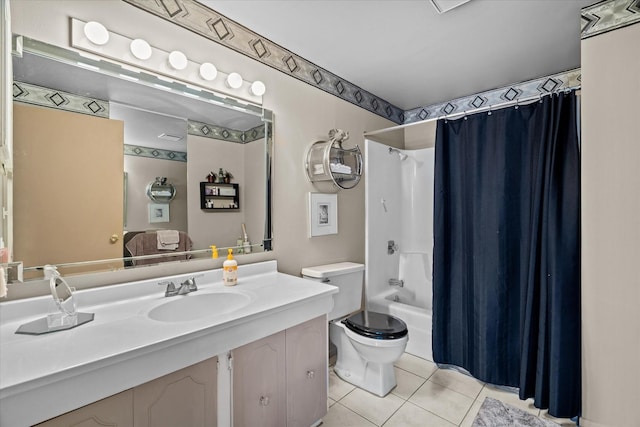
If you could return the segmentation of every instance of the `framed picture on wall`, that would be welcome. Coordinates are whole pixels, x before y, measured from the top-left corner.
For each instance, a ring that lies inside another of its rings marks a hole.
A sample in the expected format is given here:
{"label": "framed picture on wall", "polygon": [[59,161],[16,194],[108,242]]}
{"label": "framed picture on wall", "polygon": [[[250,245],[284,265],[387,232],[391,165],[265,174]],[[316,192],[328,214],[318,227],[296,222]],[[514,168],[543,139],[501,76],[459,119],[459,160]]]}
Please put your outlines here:
{"label": "framed picture on wall", "polygon": [[309,236],[313,237],[338,233],[337,208],[337,194],[313,193],[309,193]]}
{"label": "framed picture on wall", "polygon": [[148,203],[149,215],[149,223],[154,223],[169,222],[169,204]]}

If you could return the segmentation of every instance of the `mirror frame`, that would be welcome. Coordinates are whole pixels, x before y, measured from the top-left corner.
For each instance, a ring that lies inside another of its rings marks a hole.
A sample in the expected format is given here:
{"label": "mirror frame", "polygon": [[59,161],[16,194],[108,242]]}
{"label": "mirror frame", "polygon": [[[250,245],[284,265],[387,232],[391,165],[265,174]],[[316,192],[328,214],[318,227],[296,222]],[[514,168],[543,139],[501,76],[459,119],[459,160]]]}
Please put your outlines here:
{"label": "mirror frame", "polygon": [[[120,64],[108,58],[93,59],[94,54],[89,57],[79,52],[62,47],[53,45],[13,33],[12,40],[12,56],[22,57],[24,52],[78,67],[83,66],[97,73],[116,78],[124,79],[128,77],[137,79],[136,83],[151,87],[161,85],[165,90],[178,96],[192,97],[197,96],[200,100],[220,107],[233,109],[248,114],[260,117],[265,127],[265,223],[262,243],[254,246],[261,246],[265,252],[273,251],[272,208],[272,192],[273,126],[274,117],[273,112],[253,103],[237,100],[230,95],[214,93],[205,88],[193,88],[188,84],[181,81],[165,78],[161,78],[144,70],[129,66],[124,67]],[[127,258],[127,260],[143,259],[151,257],[158,258],[183,254],[196,255],[193,260],[202,259],[202,255],[211,254],[212,249],[195,249],[187,252],[138,256]],[[82,261],[56,264],[60,267],[84,267],[91,265],[107,264],[116,261],[125,261],[124,257],[111,259]],[[23,271],[42,271],[45,266],[27,266]],[[103,269],[98,268],[94,271],[85,271],[77,274],[95,273],[108,270],[112,271],[108,266]],[[3,218],[3,226],[9,222],[7,218]],[[42,280],[40,276],[28,280]],[[8,202],[3,208],[9,207],[13,204]],[[217,250],[227,250],[221,247]],[[2,180],[8,179],[3,175]],[[14,77],[10,76],[13,83]]]}

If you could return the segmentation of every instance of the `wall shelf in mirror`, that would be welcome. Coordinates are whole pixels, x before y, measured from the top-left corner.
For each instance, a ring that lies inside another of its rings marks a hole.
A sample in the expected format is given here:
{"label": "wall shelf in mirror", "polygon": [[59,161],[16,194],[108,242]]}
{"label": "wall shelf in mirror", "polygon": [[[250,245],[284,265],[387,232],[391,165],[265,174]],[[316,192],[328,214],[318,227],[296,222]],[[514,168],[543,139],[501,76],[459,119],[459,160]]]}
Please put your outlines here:
{"label": "wall shelf in mirror", "polygon": [[238,211],[240,207],[239,184],[229,183],[218,183],[200,182],[200,191],[201,209],[207,211]]}
{"label": "wall shelf in mirror", "polygon": [[160,203],[167,203],[174,199],[176,195],[176,189],[172,184],[168,182],[166,177],[156,177],[154,181],[149,183],[146,189],[146,193],[150,200]]}

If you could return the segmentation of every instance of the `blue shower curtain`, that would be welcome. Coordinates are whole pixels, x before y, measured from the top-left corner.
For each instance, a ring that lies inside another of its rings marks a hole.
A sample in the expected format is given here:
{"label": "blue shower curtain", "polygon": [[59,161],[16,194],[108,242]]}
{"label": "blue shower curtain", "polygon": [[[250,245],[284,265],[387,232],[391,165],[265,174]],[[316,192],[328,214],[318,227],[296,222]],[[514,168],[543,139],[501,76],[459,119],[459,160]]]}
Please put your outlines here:
{"label": "blue shower curtain", "polygon": [[499,385],[518,387],[521,399],[533,397],[538,408],[548,408],[551,415],[558,417],[579,416],[581,399],[580,322],[580,173],[575,93],[571,91],[546,97],[531,104],[473,115],[453,121],[438,120],[436,136],[434,221],[433,342],[434,360],[438,363],[460,366],[482,381]]}

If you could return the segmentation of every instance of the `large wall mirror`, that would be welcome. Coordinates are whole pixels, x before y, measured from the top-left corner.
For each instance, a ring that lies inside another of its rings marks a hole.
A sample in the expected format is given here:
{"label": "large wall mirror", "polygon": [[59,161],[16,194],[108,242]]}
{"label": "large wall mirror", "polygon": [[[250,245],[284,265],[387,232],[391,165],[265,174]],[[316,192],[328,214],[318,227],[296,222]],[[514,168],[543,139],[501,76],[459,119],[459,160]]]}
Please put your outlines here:
{"label": "large wall mirror", "polygon": [[[273,120],[271,112],[259,106],[98,58],[89,58],[77,52],[14,35],[13,75],[14,135],[13,259],[24,262],[25,278],[41,278],[43,264],[56,264],[63,274],[109,270],[210,256],[211,244],[220,248],[235,247],[235,254],[271,250],[271,171]],[[175,196],[169,201],[150,200],[147,193],[149,185],[159,179],[175,188]]]}

